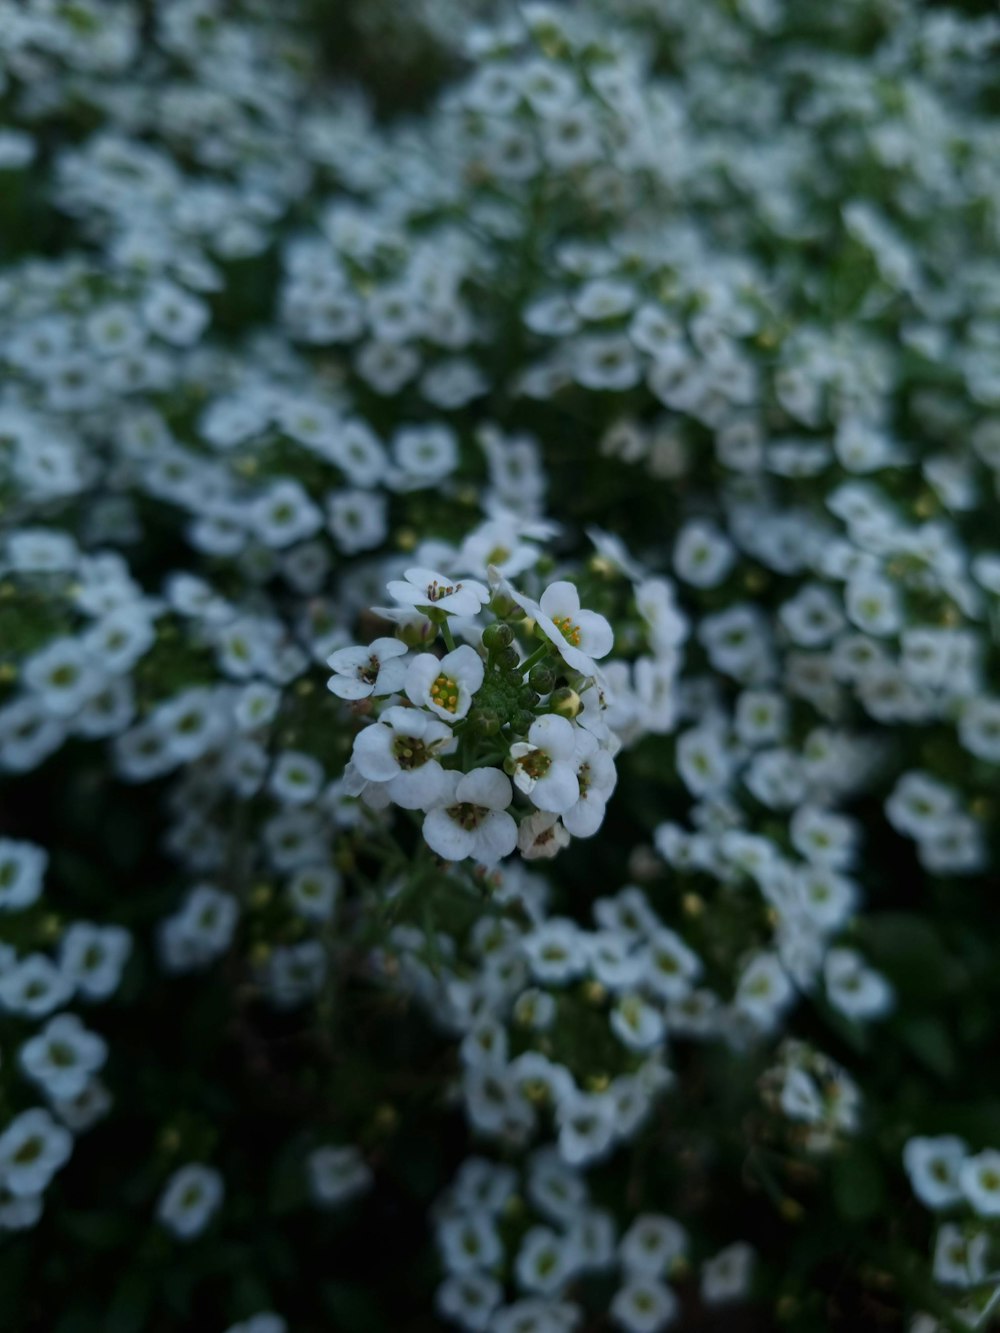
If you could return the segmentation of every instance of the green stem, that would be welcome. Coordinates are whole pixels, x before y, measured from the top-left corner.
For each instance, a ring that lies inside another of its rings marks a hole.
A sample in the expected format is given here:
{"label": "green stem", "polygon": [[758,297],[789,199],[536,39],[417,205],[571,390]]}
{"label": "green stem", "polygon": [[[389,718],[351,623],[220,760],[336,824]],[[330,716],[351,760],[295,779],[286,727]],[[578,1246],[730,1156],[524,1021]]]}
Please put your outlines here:
{"label": "green stem", "polygon": [[441,632],[449,651],[454,651],[456,647],[455,641],[447,619],[441,623]]}
{"label": "green stem", "polygon": [[525,661],[521,663],[519,670],[525,674],[546,656],[550,653],[550,644],[546,641],[537,648]]}

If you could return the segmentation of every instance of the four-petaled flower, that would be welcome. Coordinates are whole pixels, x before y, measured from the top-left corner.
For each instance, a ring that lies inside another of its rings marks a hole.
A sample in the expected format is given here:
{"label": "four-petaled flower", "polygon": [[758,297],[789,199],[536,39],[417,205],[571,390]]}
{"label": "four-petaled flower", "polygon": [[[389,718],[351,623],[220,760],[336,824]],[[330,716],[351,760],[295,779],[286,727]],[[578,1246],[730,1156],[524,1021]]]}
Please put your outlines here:
{"label": "four-petaled flower", "polygon": [[483,584],[471,579],[453,580],[438,572],[424,567],[413,567],[405,571],[405,580],[391,580],[387,586],[388,593],[400,604],[425,611],[436,610],[460,617],[475,616],[489,599],[489,592]]}
{"label": "four-petaled flower", "polygon": [[482,660],[471,646],[462,645],[440,659],[431,653],[418,654],[410,663],[405,682],[405,693],[414,704],[428,708],[446,722],[456,722],[467,715],[474,696],[484,681],[484,668]]}
{"label": "four-petaled flower", "polygon": [[336,651],[326,660],[335,673],[328,681],[328,688],[339,697],[346,700],[356,700],[372,696],[380,697],[392,694],[401,689],[406,675],[406,664],[403,659],[408,651],[406,645],[395,638],[383,637],[375,640],[368,646],[351,646]]}
{"label": "four-petaled flower", "polygon": [[478,768],[465,775],[453,772],[444,773],[450,787],[440,805],[428,812],[423,823],[424,837],[431,849],[446,860],[459,861],[470,857],[486,865],[493,865],[512,852],[517,844],[518,828],[513,818],[507,811],[513,795],[509,780],[498,769]]}

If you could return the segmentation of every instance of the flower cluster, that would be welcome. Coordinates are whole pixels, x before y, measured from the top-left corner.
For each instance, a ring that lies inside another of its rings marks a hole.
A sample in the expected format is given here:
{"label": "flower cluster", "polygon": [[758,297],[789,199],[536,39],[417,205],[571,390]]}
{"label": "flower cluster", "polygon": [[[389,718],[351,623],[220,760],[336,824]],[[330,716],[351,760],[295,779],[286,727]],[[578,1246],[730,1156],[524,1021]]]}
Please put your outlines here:
{"label": "flower cluster", "polygon": [[[440,628],[447,651],[410,654],[398,639],[378,639],[369,647],[341,648],[330,657],[330,689],[341,698],[369,700],[381,710],[355,737],[348,773],[349,789],[376,808],[391,802],[407,810],[424,812],[422,834],[431,851],[448,861],[471,860],[492,867],[517,848],[526,859],[552,856],[573,837],[590,837],[598,831],[617,778],[612,756],[620,745],[604,718],[603,679],[596,662],[611,651],[614,635],[605,617],[582,608],[576,586],[564,580],[550,583],[537,602],[520,594],[491,566],[496,592],[492,598],[483,583],[415,566],[387,587],[405,618],[406,633],[417,643],[431,644]],[[480,630],[480,613],[489,606],[495,617]],[[456,647],[454,623],[465,642]]]}

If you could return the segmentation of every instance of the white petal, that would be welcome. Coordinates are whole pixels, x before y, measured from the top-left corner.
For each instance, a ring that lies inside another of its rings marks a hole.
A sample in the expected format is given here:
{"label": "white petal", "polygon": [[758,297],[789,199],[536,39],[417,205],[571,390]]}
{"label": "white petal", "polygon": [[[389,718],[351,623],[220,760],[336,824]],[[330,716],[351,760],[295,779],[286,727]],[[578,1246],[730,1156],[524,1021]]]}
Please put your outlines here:
{"label": "white petal", "polygon": [[531,799],[537,808],[553,813],[560,814],[570,809],[579,799],[579,784],[572,766],[557,760],[551,766],[547,773],[537,781],[531,793]]}
{"label": "white petal", "polygon": [[583,610],[578,613],[574,622],[580,630],[580,646],[585,653],[594,658],[603,658],[613,649],[614,636],[610,625],[604,617],[595,612]]}
{"label": "white petal", "polygon": [[481,806],[496,810],[506,810],[513,798],[513,794],[510,782],[503,772],[496,768],[485,767],[475,769],[461,779],[456,787],[456,800]]}
{"label": "white petal", "polygon": [[544,614],[551,618],[569,616],[575,621],[580,608],[579,594],[576,586],[567,581],[559,581],[550,585],[543,593],[539,603]]}
{"label": "white petal", "polygon": [[602,796],[592,791],[585,798],[581,798],[572,808],[563,814],[563,824],[573,836],[583,838],[589,837],[596,833],[603,821],[605,812],[605,802]]}
{"label": "white petal", "polygon": [[548,714],[536,719],[532,724],[528,734],[529,741],[535,746],[543,750],[556,760],[568,760],[574,756],[576,749],[576,730],[570,720],[555,714]]}
{"label": "white petal", "polygon": [[361,731],[355,738],[352,757],[357,770],[367,781],[386,781],[395,776],[400,770],[399,764],[392,752],[394,734],[390,728],[380,723],[376,723]]}
{"label": "white petal", "polygon": [[352,701],[370,696],[373,692],[373,687],[354,677],[344,675],[331,677],[328,682],[328,689],[342,699]]}
{"label": "white petal", "polygon": [[473,833],[464,829],[449,816],[443,806],[430,810],[423,821],[423,836],[431,849],[446,860],[456,861],[461,860],[475,853],[477,839]]}
{"label": "white petal", "polygon": [[476,830],[476,858],[487,865],[492,865],[511,853],[517,845],[517,824],[510,815],[502,811],[492,811],[482,822]]}

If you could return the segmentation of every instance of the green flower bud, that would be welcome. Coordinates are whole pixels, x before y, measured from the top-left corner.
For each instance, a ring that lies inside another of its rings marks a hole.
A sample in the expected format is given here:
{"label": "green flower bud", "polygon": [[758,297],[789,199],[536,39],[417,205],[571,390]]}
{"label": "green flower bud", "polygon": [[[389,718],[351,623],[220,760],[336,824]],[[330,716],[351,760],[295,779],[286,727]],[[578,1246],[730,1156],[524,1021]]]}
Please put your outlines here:
{"label": "green flower bud", "polygon": [[473,709],[469,716],[470,727],[477,733],[484,736],[492,736],[499,732],[501,723],[497,713],[491,709]]}
{"label": "green flower bud", "polygon": [[396,636],[411,649],[419,649],[424,648],[436,638],[436,628],[429,620],[421,620],[401,623],[397,628]]}
{"label": "green flower bud", "polygon": [[538,704],[540,697],[536,691],[529,686],[525,686],[518,692],[517,701],[521,707],[528,710],[532,709]]}
{"label": "green flower bud", "polygon": [[484,646],[490,652],[497,652],[510,646],[513,641],[513,631],[509,625],[497,622],[486,627],[483,633],[482,640]]}
{"label": "green flower bud", "polygon": [[501,669],[508,671],[518,668],[519,663],[519,655],[517,649],[512,646],[501,649],[497,655],[496,659]]}
{"label": "green flower bud", "polygon": [[547,695],[553,690],[556,677],[552,668],[542,663],[538,663],[530,671],[527,679],[530,687],[540,695]]}
{"label": "green flower bud", "polygon": [[520,710],[515,712],[511,720],[512,729],[518,734],[527,733],[535,719],[532,712],[525,710]]}

